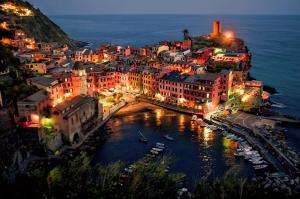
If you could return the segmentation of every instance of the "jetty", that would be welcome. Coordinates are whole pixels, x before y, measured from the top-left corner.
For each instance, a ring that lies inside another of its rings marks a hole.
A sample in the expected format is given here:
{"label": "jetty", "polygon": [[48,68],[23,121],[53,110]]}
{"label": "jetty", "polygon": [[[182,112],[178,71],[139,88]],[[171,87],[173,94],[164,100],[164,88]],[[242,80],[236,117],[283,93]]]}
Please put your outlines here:
{"label": "jetty", "polygon": [[264,136],[261,129],[255,129],[253,130],[238,124],[234,124],[230,121],[228,121],[224,118],[215,116],[213,116],[207,121],[221,126],[226,129],[246,139],[251,145],[259,150],[262,155],[267,161],[271,163],[276,170],[281,172],[288,173],[291,175],[299,175],[300,173],[298,165],[296,165],[288,158],[286,154],[285,154],[277,148],[277,146]]}

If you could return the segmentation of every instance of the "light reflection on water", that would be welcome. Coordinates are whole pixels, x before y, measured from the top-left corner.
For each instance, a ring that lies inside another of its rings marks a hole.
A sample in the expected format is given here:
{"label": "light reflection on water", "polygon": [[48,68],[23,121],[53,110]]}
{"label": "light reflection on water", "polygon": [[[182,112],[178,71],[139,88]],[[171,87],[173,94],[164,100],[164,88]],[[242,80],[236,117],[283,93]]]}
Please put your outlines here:
{"label": "light reflection on water", "polygon": [[[154,108],[156,109],[129,113],[125,115],[116,115],[104,126],[103,130],[109,133],[110,136],[106,143],[99,147],[95,155],[95,162],[107,163],[119,160],[129,163],[143,157],[146,152],[158,142],[162,142],[166,144],[168,150],[176,159],[175,164],[171,167],[176,171],[185,173],[191,178],[200,177],[210,172],[215,176],[220,176],[231,167],[236,166],[240,168],[247,176],[252,174],[252,169],[242,160],[236,159],[233,155],[237,147],[237,143],[226,139],[222,137],[217,133],[213,132],[206,128],[202,128],[191,121],[191,116],[174,112],[161,108]],[[149,140],[149,144],[143,144],[138,141],[139,136],[137,131],[141,131],[145,137]],[[176,140],[173,142],[169,142],[162,137],[166,134],[170,134]]]}

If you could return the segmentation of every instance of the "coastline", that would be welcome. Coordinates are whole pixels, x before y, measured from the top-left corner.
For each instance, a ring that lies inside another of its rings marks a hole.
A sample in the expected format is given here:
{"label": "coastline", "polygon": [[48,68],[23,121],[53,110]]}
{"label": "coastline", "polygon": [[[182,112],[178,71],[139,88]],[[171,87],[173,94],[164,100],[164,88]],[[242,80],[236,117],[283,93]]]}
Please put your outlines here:
{"label": "coastline", "polygon": [[[276,94],[278,94],[279,93],[276,88],[271,86],[267,85],[264,84],[263,86],[263,90],[271,94],[271,95]],[[249,81],[256,80],[257,80],[255,77],[251,76],[250,72],[248,75],[248,79]]]}

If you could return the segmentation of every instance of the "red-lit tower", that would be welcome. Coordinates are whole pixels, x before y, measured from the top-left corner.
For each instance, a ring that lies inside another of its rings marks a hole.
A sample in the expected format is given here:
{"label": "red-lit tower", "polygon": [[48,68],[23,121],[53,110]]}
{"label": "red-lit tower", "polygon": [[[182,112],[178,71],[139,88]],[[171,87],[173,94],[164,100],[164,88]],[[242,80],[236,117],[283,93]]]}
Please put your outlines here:
{"label": "red-lit tower", "polygon": [[211,37],[215,38],[220,36],[221,32],[221,26],[220,21],[214,21],[213,26],[213,32],[211,33]]}

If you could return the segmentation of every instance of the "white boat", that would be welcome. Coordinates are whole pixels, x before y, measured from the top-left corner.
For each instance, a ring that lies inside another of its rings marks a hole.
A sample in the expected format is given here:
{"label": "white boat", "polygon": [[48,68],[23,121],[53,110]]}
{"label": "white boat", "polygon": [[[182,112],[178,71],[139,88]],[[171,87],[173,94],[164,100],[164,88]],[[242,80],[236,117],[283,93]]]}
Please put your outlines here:
{"label": "white boat", "polygon": [[159,152],[151,149],[150,152],[150,153],[155,155],[159,155]]}
{"label": "white boat", "polygon": [[168,135],[164,135],[163,137],[168,140],[170,141],[174,141],[174,138],[167,134]]}
{"label": "white boat", "polygon": [[138,132],[140,136],[139,141],[143,143],[147,143],[148,141],[146,137],[140,132],[142,131],[138,131]]}
{"label": "white boat", "polygon": [[146,157],[150,158],[154,158],[156,156],[152,154],[146,154]]}
{"label": "white boat", "polygon": [[265,163],[264,161],[252,161],[253,164],[258,165]]}
{"label": "white boat", "polygon": [[254,168],[256,170],[264,169],[268,167],[268,165],[255,165]]}
{"label": "white boat", "polygon": [[154,150],[158,152],[160,152],[164,150],[160,148],[154,148],[156,147],[152,148],[152,150]]}
{"label": "white boat", "polygon": [[165,146],[163,145],[156,144],[156,148],[158,148],[164,150],[165,148]]}
{"label": "white boat", "polygon": [[233,154],[235,155],[234,156],[240,157],[244,155],[244,153],[242,152],[237,152]]}
{"label": "white boat", "polygon": [[157,142],[156,145],[157,146],[165,147],[165,144],[163,143]]}
{"label": "white boat", "polygon": [[259,161],[263,159],[261,156],[256,156],[258,157],[252,157],[251,160],[255,161]]}

